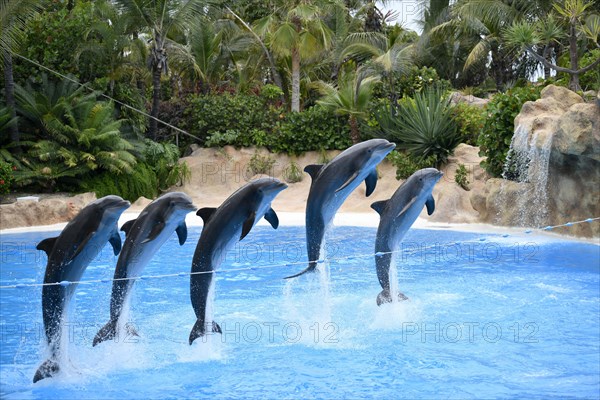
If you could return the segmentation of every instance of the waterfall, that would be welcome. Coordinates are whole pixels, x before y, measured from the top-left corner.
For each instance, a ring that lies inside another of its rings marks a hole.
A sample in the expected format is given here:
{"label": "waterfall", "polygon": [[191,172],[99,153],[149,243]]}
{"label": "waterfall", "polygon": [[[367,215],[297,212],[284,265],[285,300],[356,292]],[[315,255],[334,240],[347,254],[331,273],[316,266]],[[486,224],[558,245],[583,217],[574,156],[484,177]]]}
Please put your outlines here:
{"label": "waterfall", "polygon": [[529,130],[520,124],[515,130],[503,169],[502,177],[506,180],[511,180],[521,183],[517,194],[516,203],[509,201],[506,191],[506,181],[501,185],[497,208],[500,214],[505,207],[517,207],[518,213],[518,219],[516,223],[521,226],[528,226],[539,227],[547,224],[548,208],[548,194],[547,190],[549,165],[552,141],[552,135],[539,135],[539,131],[531,134]]}

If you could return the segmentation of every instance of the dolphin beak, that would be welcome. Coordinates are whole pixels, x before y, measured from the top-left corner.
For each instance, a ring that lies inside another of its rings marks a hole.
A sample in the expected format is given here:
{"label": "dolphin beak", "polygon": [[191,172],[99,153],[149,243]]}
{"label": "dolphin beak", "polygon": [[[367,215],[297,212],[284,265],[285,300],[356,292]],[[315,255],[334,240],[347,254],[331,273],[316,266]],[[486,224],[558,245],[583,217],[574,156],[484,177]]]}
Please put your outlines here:
{"label": "dolphin beak", "polygon": [[184,209],[189,211],[190,212],[195,211],[199,208],[197,206],[192,203],[186,203],[184,207],[183,207]]}
{"label": "dolphin beak", "polygon": [[270,190],[275,192],[278,193],[288,188],[288,185],[282,182],[276,182],[270,189]]}

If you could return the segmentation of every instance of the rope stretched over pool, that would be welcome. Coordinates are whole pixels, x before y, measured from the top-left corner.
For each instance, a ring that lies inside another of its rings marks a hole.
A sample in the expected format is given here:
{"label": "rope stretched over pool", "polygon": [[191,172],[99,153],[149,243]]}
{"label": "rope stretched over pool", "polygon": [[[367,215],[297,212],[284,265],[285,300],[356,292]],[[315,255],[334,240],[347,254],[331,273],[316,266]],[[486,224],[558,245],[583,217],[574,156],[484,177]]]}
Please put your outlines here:
{"label": "rope stretched over pool", "polygon": [[[184,272],[156,275],[145,275],[133,277],[110,279],[106,278],[100,279],[80,281],[65,281],[50,283],[22,283],[0,286],[0,289],[19,288],[53,286],[61,286],[66,287],[72,284],[83,284],[106,283],[117,281],[157,279],[161,278],[176,277],[183,277],[202,274],[225,273],[272,268],[290,267],[298,265],[307,265],[307,261],[292,262],[259,266],[236,268],[216,271],[188,272]],[[318,264],[322,264],[326,262],[338,262],[342,260],[349,260],[365,258],[369,258],[375,256],[380,257],[387,254],[394,254],[407,251],[404,249],[395,251],[372,253],[346,256],[328,259],[323,259],[313,260]],[[536,230],[549,231],[561,227],[568,227],[579,224],[592,222],[600,219],[600,216],[579,221],[569,222],[562,224],[533,229],[525,230],[524,233],[528,234]],[[436,247],[437,245],[432,246],[422,247],[414,251],[422,251]],[[504,234],[503,237],[508,237],[510,234]],[[479,240],[486,240],[482,238]]]}

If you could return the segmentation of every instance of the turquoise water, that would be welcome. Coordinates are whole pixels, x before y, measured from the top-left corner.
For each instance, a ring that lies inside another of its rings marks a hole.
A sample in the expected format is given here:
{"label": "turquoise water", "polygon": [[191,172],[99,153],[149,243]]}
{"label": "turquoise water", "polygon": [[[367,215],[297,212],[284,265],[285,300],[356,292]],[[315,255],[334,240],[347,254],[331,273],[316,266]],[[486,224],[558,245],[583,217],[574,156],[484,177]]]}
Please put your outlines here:
{"label": "turquoise water", "polygon": [[[40,287],[7,288],[0,291],[0,385],[2,398],[150,398],[197,397],[236,398],[350,398],[362,397],[395,398],[600,397],[600,249],[598,245],[523,234],[507,236],[439,230],[411,230],[397,259],[400,290],[411,299],[407,302],[377,307],[375,300],[380,288],[375,274],[373,257],[356,257],[373,251],[375,228],[336,227],[329,239],[328,256],[334,259],[328,266],[329,276],[315,275],[288,282],[280,278],[305,268],[304,231],[303,227],[282,227],[276,231],[263,226],[255,228],[228,257],[218,273],[213,311],[225,334],[186,344],[195,317],[189,299],[189,275],[136,281],[129,318],[141,337],[126,337],[91,347],[95,332],[108,320],[111,283],[81,284],[78,289],[67,329],[68,355],[62,375],[32,385],[32,378],[44,355]],[[35,250],[35,243],[56,233],[1,234],[1,285],[42,282],[46,255]],[[146,275],[188,272],[200,229],[191,228],[187,243],[180,247],[174,234],[146,269]],[[111,278],[116,260],[108,246],[86,271],[83,280]]]}

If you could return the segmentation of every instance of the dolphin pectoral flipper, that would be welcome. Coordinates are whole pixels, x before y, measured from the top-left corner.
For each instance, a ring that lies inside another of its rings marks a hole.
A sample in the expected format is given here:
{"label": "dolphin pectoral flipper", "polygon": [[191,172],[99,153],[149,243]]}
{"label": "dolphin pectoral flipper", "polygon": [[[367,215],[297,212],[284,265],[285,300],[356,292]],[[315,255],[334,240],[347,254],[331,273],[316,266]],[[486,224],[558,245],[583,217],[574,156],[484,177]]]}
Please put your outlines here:
{"label": "dolphin pectoral flipper", "polygon": [[98,332],[95,337],[93,341],[93,347],[100,343],[104,341],[113,339],[116,335],[117,321],[115,320],[111,320],[102,328]]}
{"label": "dolphin pectoral flipper", "polygon": [[310,164],[312,165],[307,165],[304,169],[304,171],[310,175],[313,180],[314,180],[316,176],[320,173],[324,166],[323,164]]}
{"label": "dolphin pectoral flipper", "polygon": [[152,228],[148,236],[145,240],[141,241],[141,244],[143,244],[151,241],[158,237],[166,225],[164,221],[160,221],[155,224]]}
{"label": "dolphin pectoral flipper", "polygon": [[109,242],[113,248],[114,254],[115,256],[118,255],[121,249],[121,238],[117,230],[115,229],[111,235],[109,239]]}
{"label": "dolphin pectoral flipper", "polygon": [[366,190],[366,197],[369,197],[373,192],[376,186],[378,178],[378,174],[376,169],[373,169],[366,178],[365,180]]}
{"label": "dolphin pectoral flipper", "polygon": [[435,201],[432,195],[430,195],[427,200],[425,204],[427,209],[428,215],[432,215],[435,209]]}
{"label": "dolphin pectoral flipper", "polygon": [[265,213],[264,217],[271,225],[274,229],[277,229],[279,225],[279,220],[277,215],[274,210],[271,208]]}
{"label": "dolphin pectoral flipper", "polygon": [[56,241],[59,237],[51,237],[53,238],[48,238],[41,241],[40,241],[36,247],[37,250],[41,250],[45,252],[49,256],[51,253]]}
{"label": "dolphin pectoral flipper", "polygon": [[50,359],[48,359],[39,367],[35,374],[33,380],[33,384],[43,379],[51,377],[55,375],[60,370],[58,363]]}
{"label": "dolphin pectoral flipper", "polygon": [[179,240],[179,244],[182,245],[184,244],[187,238],[187,227],[184,220],[176,229],[176,232]]}
{"label": "dolphin pectoral flipper", "polygon": [[352,183],[358,176],[359,175],[359,171],[357,169],[357,171],[353,173],[343,185],[336,190],[335,191],[336,193],[342,190]]}
{"label": "dolphin pectoral flipper", "polygon": [[133,219],[133,220],[128,221],[123,224],[120,230],[121,231],[125,232],[126,235],[128,235],[132,227],[136,220],[137,219]]}
{"label": "dolphin pectoral flipper", "polygon": [[387,204],[389,200],[381,200],[383,201],[378,201],[371,204],[371,208],[381,215]]}
{"label": "dolphin pectoral flipper", "polygon": [[244,239],[244,238],[250,231],[254,224],[256,216],[256,212],[254,210],[248,217],[245,221],[243,225],[242,232],[240,238],[240,240]]}

